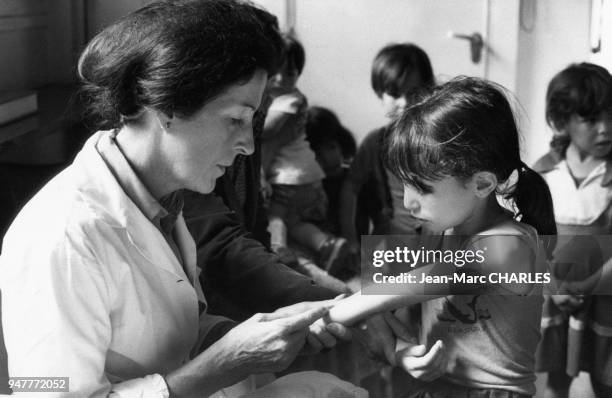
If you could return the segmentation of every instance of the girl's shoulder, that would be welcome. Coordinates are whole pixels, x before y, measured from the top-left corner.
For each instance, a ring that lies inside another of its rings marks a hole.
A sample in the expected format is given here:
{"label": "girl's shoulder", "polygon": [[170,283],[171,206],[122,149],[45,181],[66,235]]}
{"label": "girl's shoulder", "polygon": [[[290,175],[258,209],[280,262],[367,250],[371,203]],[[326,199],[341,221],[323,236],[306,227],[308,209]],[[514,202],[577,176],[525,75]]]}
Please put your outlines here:
{"label": "girl's shoulder", "polygon": [[475,250],[483,250],[486,254],[486,258],[488,266],[501,271],[516,270],[529,265],[540,251],[541,247],[538,237],[537,231],[531,226],[512,219],[508,219],[486,230],[482,231],[470,239],[470,245]]}
{"label": "girl's shoulder", "polygon": [[520,248],[527,246],[534,249],[538,244],[538,234],[535,228],[529,225],[513,219],[507,219],[483,231],[472,237],[472,244],[478,243],[479,247],[485,244],[499,248],[504,248],[507,250],[498,250],[502,253],[506,253],[510,254],[513,249]]}
{"label": "girl's shoulder", "polygon": [[477,236],[488,236],[501,235],[506,236],[510,235],[515,236],[525,236],[525,237],[537,239],[537,232],[535,228],[530,225],[521,222],[513,219],[507,219],[481,232],[479,232]]}

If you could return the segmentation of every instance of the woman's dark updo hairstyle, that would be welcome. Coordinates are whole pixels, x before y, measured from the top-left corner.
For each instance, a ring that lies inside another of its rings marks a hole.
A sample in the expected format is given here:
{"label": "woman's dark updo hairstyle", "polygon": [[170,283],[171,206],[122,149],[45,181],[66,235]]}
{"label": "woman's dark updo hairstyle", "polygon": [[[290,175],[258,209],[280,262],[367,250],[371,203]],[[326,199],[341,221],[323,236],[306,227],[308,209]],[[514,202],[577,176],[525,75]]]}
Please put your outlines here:
{"label": "woman's dark updo hairstyle", "polygon": [[414,105],[407,108],[395,122],[385,145],[385,160],[387,167],[405,183],[425,193],[431,192],[431,186],[426,182],[439,180],[447,176],[452,176],[466,180],[479,171],[487,171],[495,174],[499,182],[505,182],[514,170],[519,170],[518,182],[511,192],[498,192],[514,200],[521,216],[521,221],[531,225],[542,235],[555,235],[556,229],[551,196],[547,184],[540,175],[525,165],[520,158],[518,130],[512,110],[502,87],[478,78],[460,77],[438,87],[426,94]]}
{"label": "woman's dark updo hairstyle", "polygon": [[[603,67],[589,63],[571,64],[571,65],[555,75],[548,86],[546,97],[546,120],[549,125],[556,130],[562,129],[574,114],[588,120],[596,120],[602,111],[612,111],[612,75]],[[555,134],[551,142],[551,147],[561,158],[565,157],[566,150],[570,143],[570,136]]]}
{"label": "woman's dark updo hairstyle", "polygon": [[171,0],[153,3],[130,14],[105,29],[92,39],[81,55],[78,66],[78,72],[82,85],[79,98],[95,128],[113,128],[137,120],[143,107],[148,107],[172,116],[189,117],[230,85],[248,81],[258,67],[271,74],[278,70],[282,41],[278,32],[270,28],[275,20],[272,15],[248,3],[236,0]]}

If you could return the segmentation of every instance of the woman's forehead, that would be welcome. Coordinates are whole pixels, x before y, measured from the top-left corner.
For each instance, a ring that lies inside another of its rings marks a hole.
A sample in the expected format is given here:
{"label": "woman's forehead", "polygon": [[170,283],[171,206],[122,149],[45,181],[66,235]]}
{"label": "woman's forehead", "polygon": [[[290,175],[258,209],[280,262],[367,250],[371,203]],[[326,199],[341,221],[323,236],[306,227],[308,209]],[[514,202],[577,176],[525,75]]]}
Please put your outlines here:
{"label": "woman's forehead", "polygon": [[262,95],[267,82],[267,74],[262,70],[257,70],[251,79],[243,83],[236,83],[229,86],[207,104],[225,107],[233,106],[238,107],[250,108],[254,111],[259,107]]}

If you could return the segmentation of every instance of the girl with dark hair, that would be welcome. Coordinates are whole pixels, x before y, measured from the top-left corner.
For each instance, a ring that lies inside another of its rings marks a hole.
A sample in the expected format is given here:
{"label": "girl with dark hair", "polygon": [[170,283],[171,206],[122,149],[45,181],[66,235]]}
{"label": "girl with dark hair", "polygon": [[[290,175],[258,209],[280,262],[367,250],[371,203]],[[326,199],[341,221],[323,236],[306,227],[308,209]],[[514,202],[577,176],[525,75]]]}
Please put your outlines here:
{"label": "girl with dark hair", "polygon": [[[397,363],[417,379],[437,382],[422,385],[417,397],[470,397],[474,396],[525,397],[535,394],[534,352],[540,336],[541,299],[534,283],[515,284],[490,282],[467,285],[452,280],[457,272],[480,275],[503,273],[533,272],[543,265],[535,259],[541,250],[537,234],[555,234],[555,226],[550,195],[544,180],[520,160],[519,135],[512,110],[501,88],[491,83],[475,78],[457,78],[435,89],[416,104],[407,108],[395,124],[386,143],[386,165],[404,183],[404,204],[416,222],[430,234],[443,234],[441,246],[464,250],[483,250],[485,260],[473,267],[466,264],[459,271],[453,264],[435,263],[416,268],[410,273],[419,281],[430,275],[448,275],[451,282],[430,284],[410,283],[402,285],[405,295],[354,295],[342,301],[330,310],[329,319],[349,323],[372,314],[399,308],[403,318],[405,305],[422,302],[420,345],[398,340]],[[510,203],[503,207],[496,196],[504,197]],[[506,206],[515,208],[513,213]]]}
{"label": "girl with dark hair", "polygon": [[[0,264],[0,289],[2,293],[2,318],[10,376],[65,377],[56,396],[144,396],[148,397],[207,396],[258,373],[278,371],[287,367],[307,340],[320,348],[319,340],[335,342],[331,331],[309,329],[309,324],[326,313],[329,302],[304,303],[267,314],[258,314],[237,325],[206,314],[206,301],[199,282],[195,245],[182,217],[183,188],[207,194],[238,155],[250,155],[253,151],[253,117],[260,104],[268,76],[278,68],[278,47],[262,22],[265,11],[235,0],[178,0],[153,3],[115,22],[92,39],[80,57],[78,69],[83,91],[81,99],[89,107],[91,119],[103,130],[91,135],[72,164],[41,189],[20,212],[5,236]],[[236,396],[229,391],[218,396]]]}
{"label": "girl with dark hair", "polygon": [[[612,258],[611,248],[601,248],[585,236],[592,235],[610,235],[612,230],[612,75],[603,67],[587,63],[571,65],[555,75],[549,84],[546,97],[546,119],[553,131],[551,150],[534,165],[549,185],[555,209],[555,218],[559,234],[567,236],[566,243],[554,253],[554,263],[561,264],[560,271],[568,264],[574,264],[574,273],[584,276],[597,274],[604,262]],[[543,337],[537,353],[538,370],[548,372],[546,396],[552,398],[567,397],[573,377],[581,370],[590,372],[592,387],[597,397],[612,397],[612,315],[612,299],[606,295],[586,296],[578,294],[546,297],[542,322]],[[579,259],[574,253],[580,253]]]}

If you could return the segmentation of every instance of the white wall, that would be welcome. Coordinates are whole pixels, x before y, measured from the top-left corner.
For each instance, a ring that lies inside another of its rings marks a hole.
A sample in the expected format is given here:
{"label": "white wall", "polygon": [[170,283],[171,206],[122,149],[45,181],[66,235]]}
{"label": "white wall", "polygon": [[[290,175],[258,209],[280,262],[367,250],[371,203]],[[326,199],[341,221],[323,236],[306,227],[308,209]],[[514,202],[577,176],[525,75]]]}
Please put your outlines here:
{"label": "white wall", "polygon": [[[590,56],[589,39],[590,1],[564,0],[536,0],[535,14],[525,7],[523,19],[528,29],[521,29],[519,36],[519,62],[517,80],[517,95],[525,111],[522,121],[526,162],[530,164],[547,151],[552,133],[545,122],[545,94],[548,83],[555,74],[573,62],[588,61]],[[535,0],[522,0],[527,3]]]}
{"label": "white wall", "polygon": [[[298,85],[306,94],[311,104],[329,107],[337,113],[344,124],[360,139],[369,131],[382,125],[386,122],[380,101],[370,87],[370,71],[372,60],[380,48],[391,42],[413,42],[422,47],[430,56],[435,73],[441,81],[459,74],[484,76],[484,62],[472,64],[467,41],[447,38],[446,34],[449,30],[469,34],[477,31],[485,35],[486,23],[484,11],[488,0],[441,0],[433,1],[411,0],[386,0],[382,1],[360,0],[296,0],[295,29],[306,50],[306,66]],[[256,0],[260,4],[278,16],[282,26],[285,27],[286,0]],[[507,65],[507,59],[501,53],[499,58],[493,62],[493,68],[500,64]],[[504,4],[514,4],[517,0],[504,0]]]}
{"label": "white wall", "polygon": [[[296,5],[296,31],[307,50],[307,65],[299,84],[313,104],[328,106],[337,112],[341,119],[360,140],[367,131],[385,122],[380,104],[369,86],[369,69],[373,56],[380,47],[390,41],[413,41],[422,46],[430,55],[435,72],[443,80],[458,73],[484,76],[503,85],[515,93],[522,111],[519,116],[523,138],[524,157],[530,164],[547,150],[550,132],[544,121],[544,99],[546,87],[552,76],[570,63],[590,60],[601,64],[612,63],[612,17],[608,16],[605,22],[604,40],[609,39],[603,54],[592,56],[589,50],[590,0],[463,0],[459,2],[451,0],[384,0],[380,1],[358,0],[297,0]],[[480,31],[486,36],[489,48],[488,58],[481,64],[470,68],[463,65],[467,52],[467,45],[444,38],[443,31],[463,29],[465,33],[471,33],[470,28],[452,28],[468,19],[473,21],[473,29]],[[275,14],[284,23],[287,0],[256,0]],[[480,14],[488,5],[489,9],[488,26]],[[608,12],[612,7],[612,0],[605,0]]]}

